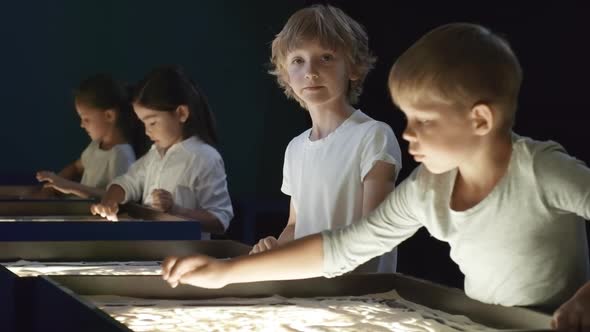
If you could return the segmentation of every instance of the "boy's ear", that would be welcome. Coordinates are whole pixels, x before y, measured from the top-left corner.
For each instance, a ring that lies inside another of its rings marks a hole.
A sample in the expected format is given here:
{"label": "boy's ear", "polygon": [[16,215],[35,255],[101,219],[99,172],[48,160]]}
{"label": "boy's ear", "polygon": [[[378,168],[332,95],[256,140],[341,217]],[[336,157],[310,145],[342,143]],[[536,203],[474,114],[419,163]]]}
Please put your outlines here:
{"label": "boy's ear", "polygon": [[352,81],[356,81],[360,79],[360,74],[359,74],[357,69],[353,68],[349,68],[349,80]]}
{"label": "boy's ear", "polygon": [[184,123],[188,120],[189,116],[190,113],[187,105],[179,105],[175,111],[180,121],[180,122]]}
{"label": "boy's ear", "polygon": [[481,103],[477,103],[471,110],[471,116],[473,127],[474,133],[479,136],[483,136],[489,133],[493,129],[494,125],[494,120],[495,114],[491,107],[487,104]]}

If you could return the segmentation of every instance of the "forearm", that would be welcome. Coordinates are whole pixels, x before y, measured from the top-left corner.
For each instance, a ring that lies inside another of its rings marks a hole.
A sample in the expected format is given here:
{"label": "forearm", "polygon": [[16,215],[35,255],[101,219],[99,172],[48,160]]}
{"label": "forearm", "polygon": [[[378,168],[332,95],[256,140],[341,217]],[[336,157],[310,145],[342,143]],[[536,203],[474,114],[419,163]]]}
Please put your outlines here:
{"label": "forearm", "polygon": [[124,189],[120,186],[116,184],[112,184],[114,185],[109,186],[107,191],[106,192],[102,197],[102,202],[115,202],[119,204],[125,200],[125,198],[126,194]]}
{"label": "forearm", "polygon": [[238,257],[227,262],[227,274],[226,272],[227,283],[238,283],[269,280],[278,280],[301,279],[317,277],[322,275],[323,267],[323,240],[321,234],[315,234],[310,236],[302,238],[270,251],[266,251],[258,254]]}
{"label": "forearm", "polygon": [[100,198],[105,194],[105,190],[88,186],[72,181],[66,180],[65,185],[63,189],[69,193],[77,196],[83,198],[91,198],[96,197]]}
{"label": "forearm", "polygon": [[68,165],[57,174],[58,175],[63,178],[73,181],[79,181],[81,177],[82,173],[77,164],[77,162]]}
{"label": "forearm", "polygon": [[216,216],[209,212],[205,210],[201,209],[190,209],[177,206],[174,206],[171,211],[172,214],[180,216],[187,219],[194,220],[200,222],[203,231],[215,234],[223,234],[225,231],[223,225]]}
{"label": "forearm", "polygon": [[587,282],[575,293],[574,297],[586,297],[590,298],[590,281],[588,282]]}

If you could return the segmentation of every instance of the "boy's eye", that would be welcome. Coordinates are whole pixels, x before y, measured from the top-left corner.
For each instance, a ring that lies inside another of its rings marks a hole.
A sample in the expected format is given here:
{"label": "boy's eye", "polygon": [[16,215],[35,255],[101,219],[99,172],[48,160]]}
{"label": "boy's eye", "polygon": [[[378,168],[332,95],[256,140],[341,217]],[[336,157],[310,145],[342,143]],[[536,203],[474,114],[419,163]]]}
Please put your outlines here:
{"label": "boy's eye", "polygon": [[321,57],[322,61],[327,62],[332,61],[334,57],[334,56],[330,54],[326,54]]}
{"label": "boy's eye", "polygon": [[153,122],[148,123],[148,126],[153,126],[157,123],[155,121]]}
{"label": "boy's eye", "polygon": [[292,59],[291,63],[294,64],[299,64],[303,63],[303,60],[300,58],[296,58]]}
{"label": "boy's eye", "polygon": [[418,120],[418,123],[421,125],[427,125],[431,123],[431,121],[429,120]]}

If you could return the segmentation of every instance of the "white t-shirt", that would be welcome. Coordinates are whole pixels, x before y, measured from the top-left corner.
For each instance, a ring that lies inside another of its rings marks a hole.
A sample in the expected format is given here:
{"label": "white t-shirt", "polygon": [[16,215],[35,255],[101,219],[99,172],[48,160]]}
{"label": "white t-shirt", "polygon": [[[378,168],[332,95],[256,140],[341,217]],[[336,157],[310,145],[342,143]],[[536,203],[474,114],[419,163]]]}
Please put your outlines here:
{"label": "white t-shirt", "polygon": [[[283,175],[282,192],[290,196],[296,213],[295,239],[308,235],[318,233],[324,230],[340,228],[359,220],[362,216],[363,198],[363,180],[378,160],[393,164],[398,172],[401,168],[401,152],[393,131],[387,124],[374,120],[358,109],[334,131],[325,138],[314,141],[309,140],[311,129],[307,130],[292,140],[286,149]],[[380,272],[394,272],[396,265],[396,252],[392,253],[382,259]]]}
{"label": "white t-shirt", "polygon": [[128,144],[119,144],[114,146],[108,150],[101,150],[99,141],[92,141],[83,152],[80,159],[84,170],[80,183],[87,186],[96,188],[105,189],[110,182],[116,177],[125,173],[131,165],[135,161],[136,157],[132,147]]}
{"label": "white t-shirt", "polygon": [[[121,186],[125,192],[125,201],[140,201],[146,205],[151,205],[152,199],[151,194],[154,189],[164,189],[172,194],[175,204],[182,207],[192,209],[203,209],[216,216],[223,225],[224,229],[228,227],[233,215],[233,211],[227,187],[226,175],[222,158],[216,149],[196,137],[193,136],[170,147],[162,157],[154,145],[142,158],[133,164],[126,174],[115,179],[112,183]],[[202,233],[203,238],[208,238],[210,234]]]}
{"label": "white t-shirt", "polygon": [[507,172],[488,196],[475,206],[459,213],[449,207],[457,170],[436,175],[421,165],[369,216],[345,229],[331,233],[324,232],[324,275],[333,276],[346,272],[366,260],[389,250],[416,232],[421,226],[425,226],[432,236],[450,244],[451,256],[465,275],[465,292],[470,297],[486,303],[514,306],[536,305],[557,306],[569,298],[588,278],[588,251],[584,218],[590,218],[590,171],[584,163],[568,155],[562,147],[554,142],[540,142],[513,134],[513,149]]}

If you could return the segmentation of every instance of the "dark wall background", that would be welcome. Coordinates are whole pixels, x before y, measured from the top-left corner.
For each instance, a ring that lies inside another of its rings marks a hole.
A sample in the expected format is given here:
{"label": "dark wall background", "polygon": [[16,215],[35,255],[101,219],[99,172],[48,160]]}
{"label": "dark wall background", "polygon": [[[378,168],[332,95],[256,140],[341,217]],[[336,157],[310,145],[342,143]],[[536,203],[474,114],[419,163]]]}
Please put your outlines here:
{"label": "dark wall background", "polygon": [[[255,237],[278,233],[285,222],[285,198],[280,192],[284,149],[291,138],[310,126],[307,116],[294,102],[286,100],[271,76],[266,73],[271,40],[295,10],[320,1],[122,1],[107,0],[92,2],[59,1],[50,3],[27,1],[4,3],[0,12],[1,62],[0,91],[2,119],[0,124],[3,158],[0,167],[0,179],[3,184],[32,182],[34,172],[40,168],[57,170],[78,157],[88,142],[74,111],[71,92],[81,79],[98,71],[106,71],[125,81],[134,82],[156,65],[174,63],[183,65],[208,95],[217,119],[221,139],[220,150],[225,160],[232,195],[260,209],[250,218],[257,221]],[[588,25],[584,20],[585,4],[573,2],[560,2],[550,5],[480,1],[470,5],[449,2],[357,1],[327,1],[340,7],[367,28],[372,49],[379,59],[376,69],[369,75],[359,107],[374,118],[391,124],[405,152],[407,146],[401,137],[405,121],[389,100],[386,85],[387,74],[396,57],[427,31],[441,24],[456,21],[466,21],[484,24],[507,38],[519,57],[524,70],[524,79],[515,132],[540,139],[551,139],[562,143],[570,153],[587,162],[590,158],[587,144],[590,134],[587,129],[587,78],[589,74],[587,43]],[[400,271],[456,286],[461,286],[461,275],[448,257],[448,247],[422,231],[400,246]],[[417,165],[405,153],[401,180]],[[244,229],[243,219],[238,230],[230,235],[238,238]]]}
{"label": "dark wall background", "polygon": [[183,65],[209,97],[217,121],[221,139],[220,149],[225,159],[232,193],[239,195],[263,194],[276,192],[276,179],[281,177],[281,168],[273,165],[282,163],[281,151],[288,142],[305,124],[304,113],[296,111],[296,104],[287,102],[267,72],[270,42],[296,4],[271,1],[260,2],[260,7],[241,1],[107,1],[90,2],[60,1],[55,3],[35,2],[16,2],[3,5],[0,15],[2,46],[0,60],[3,65],[0,93],[4,117],[0,129],[6,158],[0,166],[3,182],[19,183],[33,181],[34,172],[40,168],[58,170],[78,157],[89,140],[79,123],[73,104],[72,91],[82,79],[97,72],[106,71],[127,82],[136,82],[154,66],[172,63]]}

